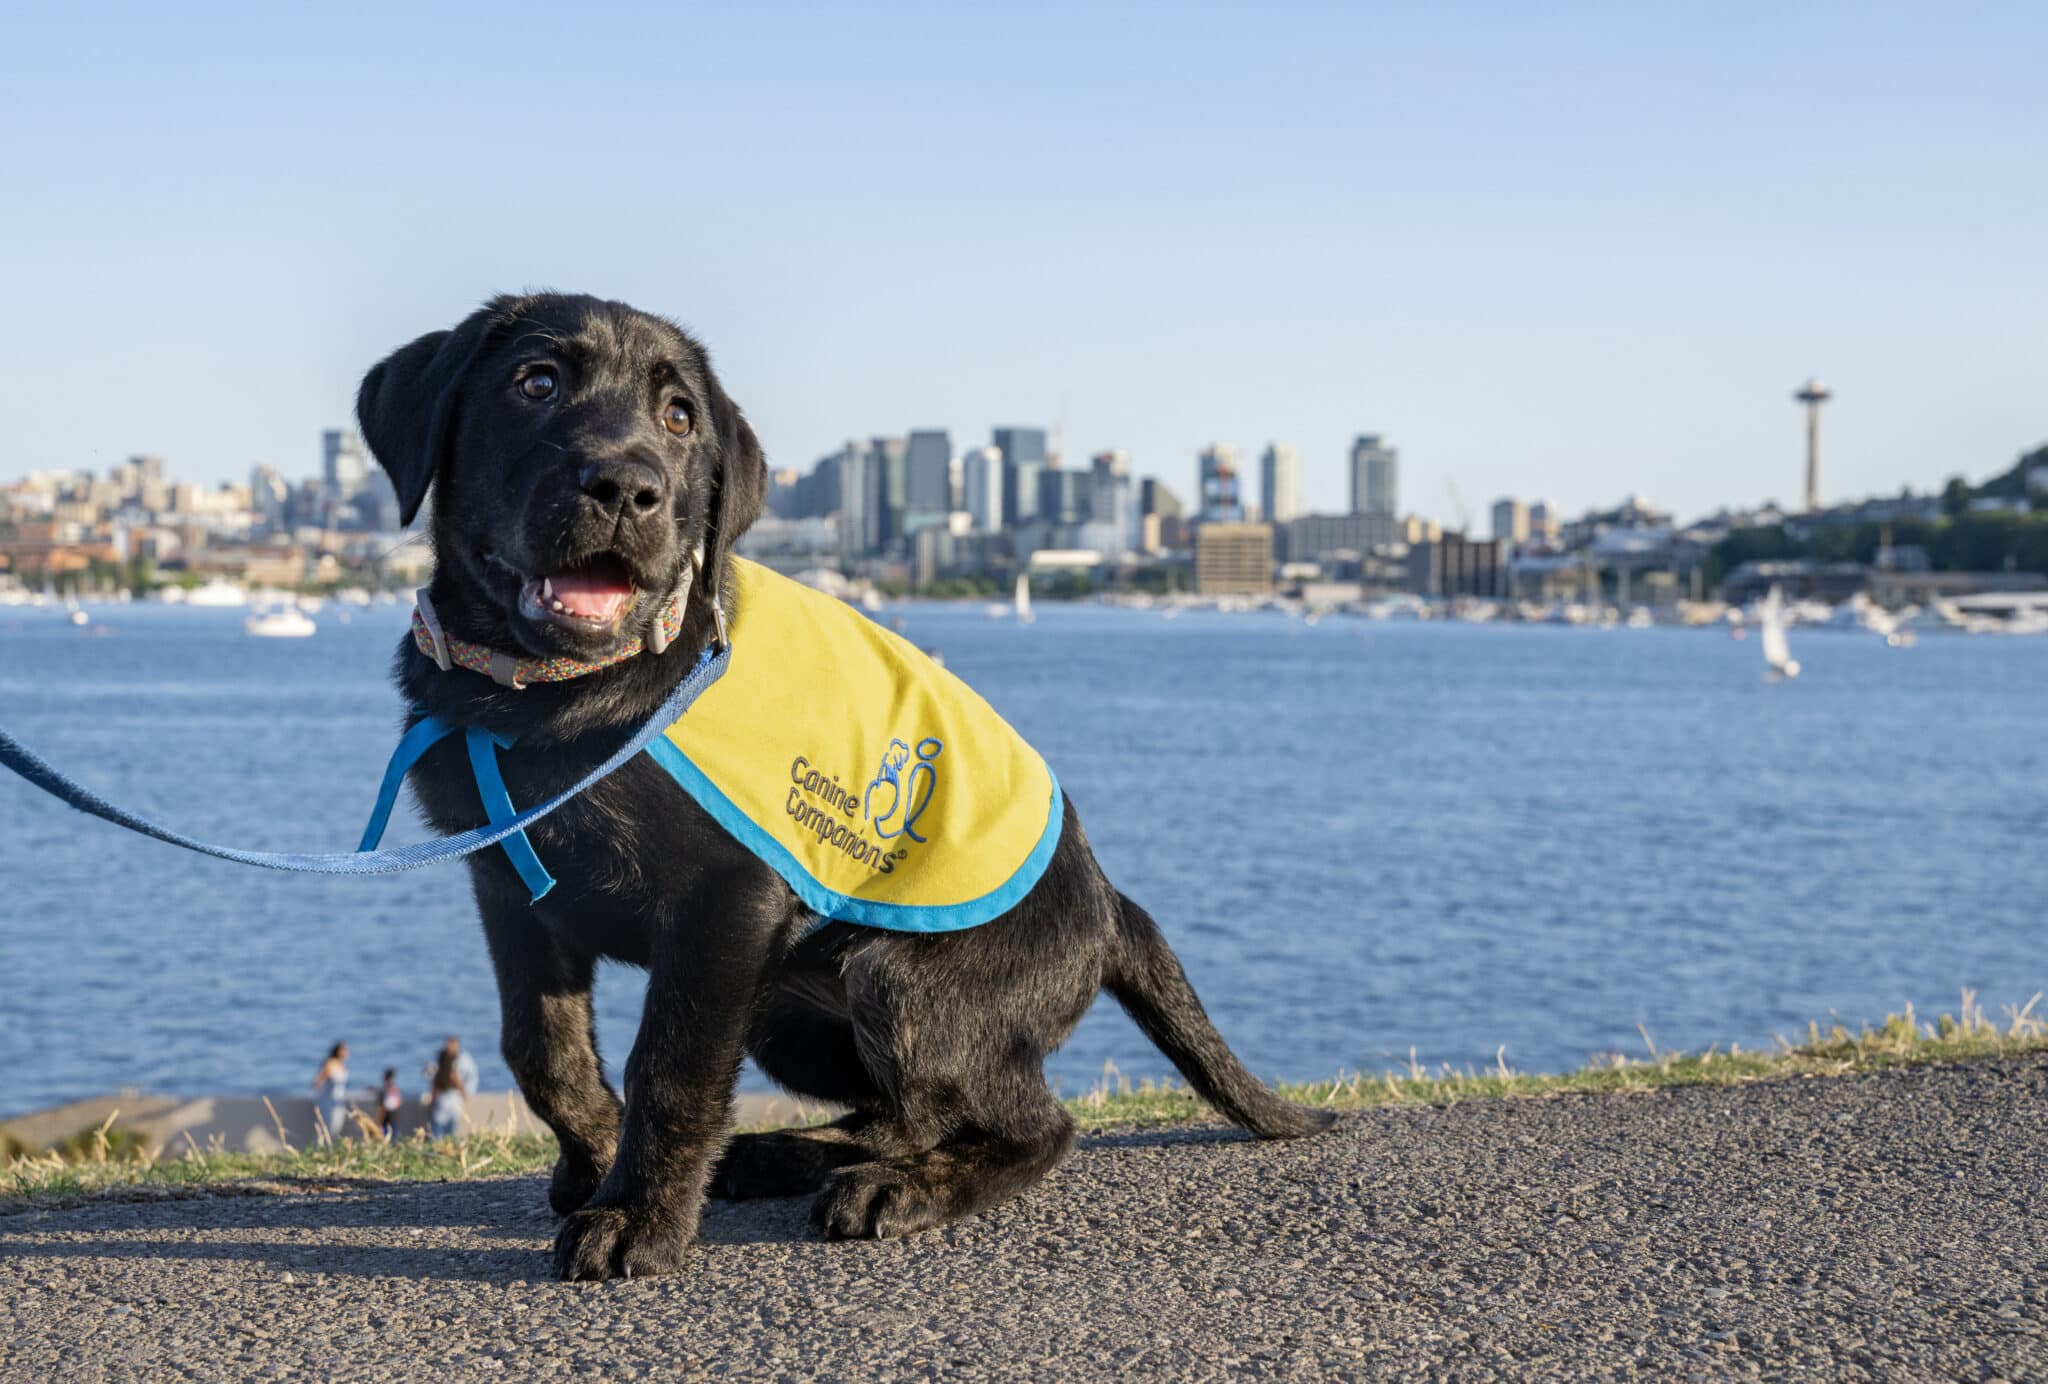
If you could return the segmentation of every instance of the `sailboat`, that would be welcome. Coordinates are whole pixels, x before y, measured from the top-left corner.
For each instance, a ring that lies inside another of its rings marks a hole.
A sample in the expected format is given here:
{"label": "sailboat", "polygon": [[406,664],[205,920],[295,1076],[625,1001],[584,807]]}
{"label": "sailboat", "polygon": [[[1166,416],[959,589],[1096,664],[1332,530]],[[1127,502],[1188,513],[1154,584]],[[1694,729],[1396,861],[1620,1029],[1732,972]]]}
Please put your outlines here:
{"label": "sailboat", "polygon": [[1761,628],[1760,643],[1772,679],[1787,679],[1796,677],[1800,671],[1800,664],[1791,657],[1785,630],[1784,615],[1780,590],[1773,584],[1759,611]]}
{"label": "sailboat", "polygon": [[1029,579],[1028,574],[1020,571],[1016,580],[1013,601],[1013,608],[1016,619],[1021,623],[1032,623],[1036,619],[1032,612]]}

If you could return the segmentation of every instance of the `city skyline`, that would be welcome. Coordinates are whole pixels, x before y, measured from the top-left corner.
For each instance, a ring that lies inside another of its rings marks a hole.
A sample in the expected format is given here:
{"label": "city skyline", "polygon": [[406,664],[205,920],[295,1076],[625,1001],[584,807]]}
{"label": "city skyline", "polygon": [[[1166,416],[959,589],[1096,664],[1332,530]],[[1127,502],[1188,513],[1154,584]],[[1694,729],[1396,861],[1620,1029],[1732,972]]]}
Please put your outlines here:
{"label": "city skyline", "polygon": [[[1403,446],[1405,509],[1449,519],[1451,484],[1471,500],[1539,489],[1573,511],[1639,488],[1683,513],[1766,500],[1799,504],[1803,441],[1788,385],[1816,373],[1833,385],[1823,498],[1892,492],[1931,473],[1986,475],[2040,441],[2038,322],[2048,315],[2048,184],[2031,173],[2048,131],[2030,56],[2048,46],[2048,10],[2011,4],[1944,16],[1822,4],[1802,10],[1492,12],[1479,24],[1449,13],[1368,9],[1146,15],[1054,7],[1034,13],[696,16],[691,51],[720,57],[690,77],[688,134],[599,141],[575,119],[522,130],[513,164],[543,207],[611,206],[631,186],[630,215],[550,217],[545,235],[508,207],[499,161],[447,159],[502,101],[494,75],[530,62],[534,26],[407,11],[397,46],[361,14],[281,13],[261,27],[223,14],[131,14],[115,26],[56,11],[20,16],[0,63],[15,214],[0,229],[9,262],[36,266],[11,297],[0,471],[111,465],[132,452],[161,451],[197,479],[241,477],[259,462],[298,472],[307,427],[343,425],[360,374],[397,344],[456,320],[491,292],[550,284],[625,298],[697,328],[777,466],[804,466],[860,427],[895,418],[979,442],[991,420],[1058,427],[1070,458],[1112,446],[1180,485],[1182,459],[1221,439],[1249,458],[1274,437],[1299,448],[1304,508],[1341,507],[1348,438],[1374,428]],[[584,85],[626,69],[666,20],[655,10],[598,6],[549,39],[553,71]],[[607,129],[674,130],[677,95],[664,84],[608,83]],[[1191,72],[1290,93],[1286,102],[1185,100]],[[1033,73],[1043,100],[989,101],[990,63]],[[873,82],[873,71],[917,71],[920,83]],[[647,178],[666,159],[691,176]]]}

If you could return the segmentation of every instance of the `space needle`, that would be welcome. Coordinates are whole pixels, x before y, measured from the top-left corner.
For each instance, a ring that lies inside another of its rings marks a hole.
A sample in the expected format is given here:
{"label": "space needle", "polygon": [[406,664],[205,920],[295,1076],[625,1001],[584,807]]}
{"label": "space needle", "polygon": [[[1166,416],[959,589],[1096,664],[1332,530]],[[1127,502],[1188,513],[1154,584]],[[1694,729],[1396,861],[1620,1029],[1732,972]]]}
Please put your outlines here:
{"label": "space needle", "polygon": [[1810,513],[1820,510],[1818,443],[1820,406],[1831,398],[1831,391],[1817,378],[1810,378],[1792,397],[1807,408],[1807,455],[1805,485],[1805,510]]}

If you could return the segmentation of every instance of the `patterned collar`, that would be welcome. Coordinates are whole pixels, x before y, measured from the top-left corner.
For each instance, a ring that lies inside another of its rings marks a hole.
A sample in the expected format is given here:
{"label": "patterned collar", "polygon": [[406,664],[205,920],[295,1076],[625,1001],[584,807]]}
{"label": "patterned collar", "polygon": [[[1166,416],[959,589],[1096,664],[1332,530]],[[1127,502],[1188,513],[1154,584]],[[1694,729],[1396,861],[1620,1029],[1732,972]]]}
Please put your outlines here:
{"label": "patterned collar", "polygon": [[[563,657],[543,658],[517,656],[444,635],[426,588],[418,590],[411,625],[415,645],[444,672],[458,667],[491,677],[497,684],[517,690],[531,683],[565,681],[610,667],[649,649],[659,655],[680,633],[688,587],[688,582],[669,599],[648,639],[635,635],[614,653],[602,659],[586,661]],[[720,645],[725,643],[724,618],[713,593]]]}

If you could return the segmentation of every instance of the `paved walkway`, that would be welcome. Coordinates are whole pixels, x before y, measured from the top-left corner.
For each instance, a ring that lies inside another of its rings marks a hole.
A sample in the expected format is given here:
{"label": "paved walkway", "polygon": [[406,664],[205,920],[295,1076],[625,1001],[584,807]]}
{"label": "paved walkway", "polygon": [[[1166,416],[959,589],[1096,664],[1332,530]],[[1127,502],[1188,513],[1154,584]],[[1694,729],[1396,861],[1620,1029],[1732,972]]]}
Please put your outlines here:
{"label": "paved walkway", "polygon": [[565,1286],[546,1280],[550,1219],[536,1178],[94,1206],[0,1218],[0,1377],[444,1376],[510,1379],[588,1373],[608,1378],[697,1373],[796,1378],[1348,1375],[1479,1378],[1621,1377],[2048,1378],[2048,1060],[2027,1059],[1740,1088],[1379,1111],[1347,1118],[1336,1134],[1293,1145],[1253,1145],[1218,1127],[1094,1138],[1037,1194],[964,1225],[895,1243],[825,1244],[809,1238],[803,1201],[713,1206],[698,1261],[681,1277],[636,1283]]}

